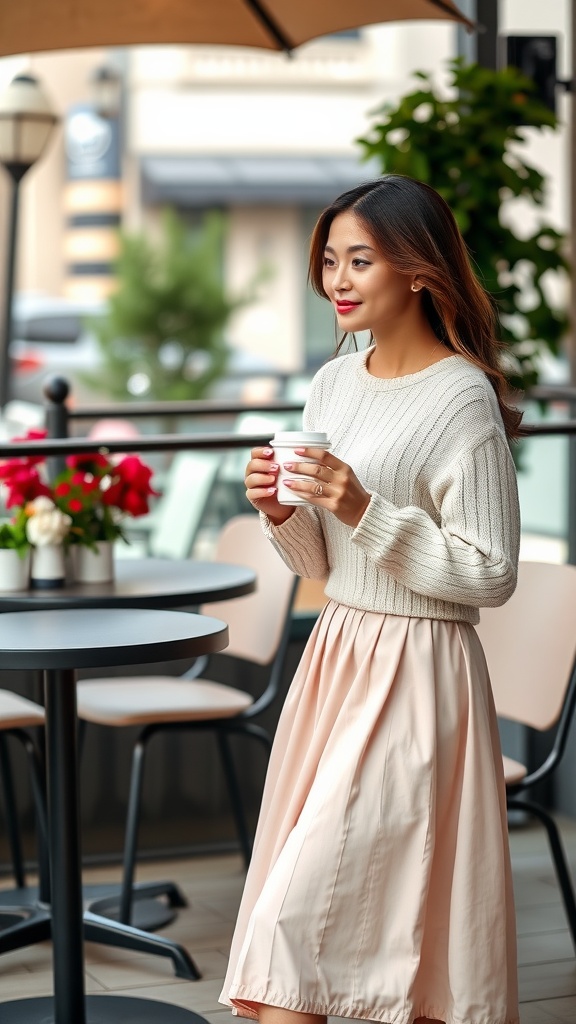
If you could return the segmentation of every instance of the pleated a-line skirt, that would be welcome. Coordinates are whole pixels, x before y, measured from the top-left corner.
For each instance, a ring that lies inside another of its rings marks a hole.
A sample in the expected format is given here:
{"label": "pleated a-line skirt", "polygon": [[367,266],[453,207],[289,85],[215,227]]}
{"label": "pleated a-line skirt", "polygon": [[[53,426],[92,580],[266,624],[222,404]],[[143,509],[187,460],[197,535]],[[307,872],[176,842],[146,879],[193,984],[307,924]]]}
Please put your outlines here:
{"label": "pleated a-line skirt", "polygon": [[489,679],[482,649],[474,628],[468,624],[366,612],[330,602],[321,614],[301,660],[280,718],[267,777],[252,862],[248,873],[221,1000],[241,1016],[257,1018],[260,1003],[303,1012],[407,1024],[421,1016],[451,1024],[513,1024],[518,1021],[515,926],[500,745]]}

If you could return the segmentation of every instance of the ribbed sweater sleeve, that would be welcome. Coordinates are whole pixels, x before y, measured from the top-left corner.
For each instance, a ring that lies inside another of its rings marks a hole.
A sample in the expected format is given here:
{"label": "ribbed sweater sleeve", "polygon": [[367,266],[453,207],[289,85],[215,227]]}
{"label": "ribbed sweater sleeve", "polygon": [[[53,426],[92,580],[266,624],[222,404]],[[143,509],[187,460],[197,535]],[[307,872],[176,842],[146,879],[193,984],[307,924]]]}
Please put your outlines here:
{"label": "ribbed sweater sleeve", "polygon": [[431,491],[438,496],[439,524],[421,508],[414,506],[399,508],[378,493],[373,493],[368,508],[352,535],[352,543],[359,546],[376,565],[413,592],[431,598],[479,607],[502,605],[515,590],[519,541],[515,470],[506,441],[498,430],[492,430],[489,435],[477,443],[454,462],[432,484]]}

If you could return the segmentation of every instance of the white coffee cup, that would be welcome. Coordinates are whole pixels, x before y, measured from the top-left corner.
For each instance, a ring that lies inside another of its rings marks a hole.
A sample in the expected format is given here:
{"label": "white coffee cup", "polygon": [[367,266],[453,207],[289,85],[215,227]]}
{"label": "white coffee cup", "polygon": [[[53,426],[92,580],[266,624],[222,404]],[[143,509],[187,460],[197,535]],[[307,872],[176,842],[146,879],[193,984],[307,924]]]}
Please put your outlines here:
{"label": "white coffee cup", "polygon": [[301,463],[306,462],[314,463],[318,460],[297,454],[294,449],[298,447],[312,447],[330,451],[331,444],[326,433],[310,431],[277,431],[270,444],[274,451],[274,460],[279,466],[277,481],[278,488],[277,499],[280,504],[287,505],[300,505],[309,503],[306,498],[286,487],[284,483],[285,479],[304,479],[310,482],[311,478],[286,471],[283,464],[287,462]]}

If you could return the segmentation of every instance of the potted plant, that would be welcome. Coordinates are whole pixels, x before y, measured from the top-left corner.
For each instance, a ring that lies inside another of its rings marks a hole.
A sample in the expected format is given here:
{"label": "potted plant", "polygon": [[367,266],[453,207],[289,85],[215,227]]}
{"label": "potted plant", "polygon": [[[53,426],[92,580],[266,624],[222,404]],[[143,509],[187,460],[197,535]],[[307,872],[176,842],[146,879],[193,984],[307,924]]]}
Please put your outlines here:
{"label": "potted plant", "polygon": [[24,509],[19,509],[11,521],[0,523],[0,591],[8,591],[25,589],[28,585],[30,560],[30,544],[26,532],[27,517]]}
{"label": "potted plant", "polygon": [[[113,578],[113,543],[119,538],[126,540],[123,525],[127,517],[137,517],[149,513],[149,498],[159,494],[151,486],[152,470],[136,456],[130,455],[117,459],[97,453],[68,456],[65,470],[50,484],[45,477],[45,457],[15,457],[0,464],[0,482],[4,484],[6,508],[14,510],[14,518],[0,530],[0,550],[25,552],[27,547],[32,549],[31,577],[34,586],[56,586],[64,580],[64,556],[66,549],[71,552],[75,579],[84,582],[104,582]],[[25,436],[14,441],[44,438],[46,431],[31,431]]]}
{"label": "potted plant", "polygon": [[97,453],[68,456],[66,470],[55,479],[53,487],[54,499],[58,506],[70,519],[69,544],[73,561],[74,578],[82,582],[104,582],[114,578],[113,545],[118,538],[125,539],[123,524],[126,517],[137,517],[149,513],[149,497],[159,495],[151,486],[152,470],[135,455],[128,455],[117,461]]}
{"label": "potted plant", "polygon": [[[566,309],[551,295],[550,278],[557,274],[567,278],[566,237],[543,218],[541,211],[546,189],[545,176],[526,162],[523,152],[526,124],[541,131],[556,130],[556,117],[534,94],[534,85],[513,67],[495,71],[457,59],[449,63],[449,94],[434,87],[429,73],[415,72],[420,86],[394,104],[388,103],[375,112],[375,120],[367,136],[358,140],[367,158],[377,158],[383,171],[409,175],[431,185],[442,195],[452,209],[484,286],[492,295],[499,311],[509,380],[513,386],[524,391],[538,382],[540,354],[547,349],[556,356],[567,327]],[[523,229],[517,229],[508,212],[516,201],[522,202]]]}

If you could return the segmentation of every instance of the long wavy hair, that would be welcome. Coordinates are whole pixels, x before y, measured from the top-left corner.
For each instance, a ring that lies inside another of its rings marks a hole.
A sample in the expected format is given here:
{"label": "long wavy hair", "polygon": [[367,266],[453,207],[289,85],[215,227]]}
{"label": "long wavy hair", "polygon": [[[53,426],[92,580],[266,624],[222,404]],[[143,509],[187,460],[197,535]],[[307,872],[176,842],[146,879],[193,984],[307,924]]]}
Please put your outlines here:
{"label": "long wavy hair", "polygon": [[[363,223],[382,255],[395,271],[418,277],[423,286],[422,301],[425,313],[434,332],[446,347],[466,358],[486,374],[495,391],[507,436],[512,439],[522,436],[522,413],[509,402],[509,387],[501,366],[502,343],[497,338],[498,319],[492,299],[479,283],[472,269],[466,246],[450,208],[435,190],[422,182],[400,175],[390,174],[362,184],[344,193],[321,213],[312,236],[308,279],[317,295],[328,298],[323,286],[324,254],[332,221],[342,212],[353,212]],[[346,333],[337,345],[336,356],[347,338]]]}

